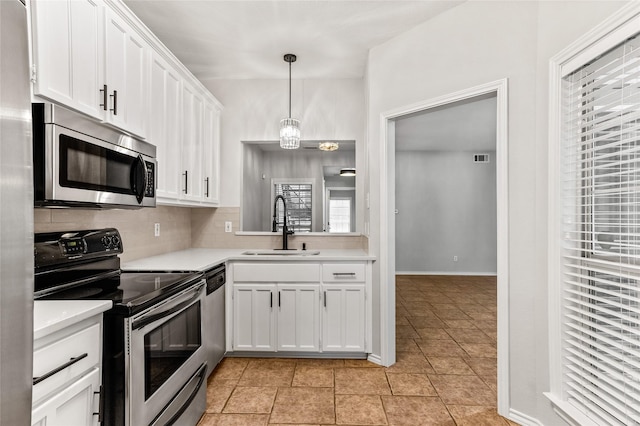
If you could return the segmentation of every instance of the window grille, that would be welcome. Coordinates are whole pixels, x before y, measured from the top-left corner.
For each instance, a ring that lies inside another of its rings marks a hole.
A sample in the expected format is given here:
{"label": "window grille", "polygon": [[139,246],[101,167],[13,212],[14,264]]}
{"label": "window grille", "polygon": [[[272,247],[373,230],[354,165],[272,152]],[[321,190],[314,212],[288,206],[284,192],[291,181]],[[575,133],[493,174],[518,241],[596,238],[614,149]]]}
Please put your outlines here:
{"label": "window grille", "polygon": [[562,136],[560,181],[563,242],[561,253],[561,335],[562,373],[560,398],[595,424],[622,425],[640,425],[640,39],[635,35],[562,79]]}
{"label": "window grille", "polygon": [[[285,198],[287,207],[287,223],[288,229],[297,232],[311,232],[312,228],[312,184],[308,183],[274,183],[274,194],[281,195]],[[278,202],[276,215],[278,223],[277,230],[281,231],[284,223],[284,210],[281,202]]]}

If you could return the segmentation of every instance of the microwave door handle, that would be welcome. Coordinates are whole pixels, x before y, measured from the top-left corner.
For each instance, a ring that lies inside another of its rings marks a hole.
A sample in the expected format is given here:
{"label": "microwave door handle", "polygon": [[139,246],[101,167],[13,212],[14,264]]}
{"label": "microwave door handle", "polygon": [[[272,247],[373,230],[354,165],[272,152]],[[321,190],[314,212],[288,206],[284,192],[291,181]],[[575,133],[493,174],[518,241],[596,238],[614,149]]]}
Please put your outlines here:
{"label": "microwave door handle", "polygon": [[133,191],[137,201],[140,205],[142,203],[148,182],[147,181],[148,178],[146,165],[144,160],[142,156],[138,155],[132,168],[131,175],[131,188]]}

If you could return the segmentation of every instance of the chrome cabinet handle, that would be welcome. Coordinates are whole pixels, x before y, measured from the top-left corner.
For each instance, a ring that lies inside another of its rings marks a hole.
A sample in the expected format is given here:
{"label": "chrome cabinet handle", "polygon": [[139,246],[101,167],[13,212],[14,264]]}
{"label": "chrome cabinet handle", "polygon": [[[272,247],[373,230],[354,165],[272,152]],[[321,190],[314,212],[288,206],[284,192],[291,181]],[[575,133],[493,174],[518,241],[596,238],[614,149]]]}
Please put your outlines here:
{"label": "chrome cabinet handle", "polygon": [[326,296],[327,292],[325,290],[324,292],[324,306],[326,309],[327,303],[327,294]]}
{"label": "chrome cabinet handle", "polygon": [[205,180],[206,185],[205,196],[205,197],[209,197],[209,178],[208,176]]}
{"label": "chrome cabinet handle", "polygon": [[342,276],[356,276],[356,273],[352,272],[335,272],[334,271],[333,276],[337,277]]}
{"label": "chrome cabinet handle", "polygon": [[67,362],[60,366],[40,376],[33,378],[33,386],[47,379],[61,371],[62,371],[72,365],[87,357],[89,353],[85,353],[81,355],[73,358],[72,358]]}
{"label": "chrome cabinet handle", "polygon": [[113,115],[117,115],[117,90],[113,90],[113,95],[109,95],[113,98],[113,108],[109,110],[113,112]]}
{"label": "chrome cabinet handle", "polygon": [[103,386],[101,385],[100,384],[98,392],[94,392],[94,395],[97,394],[99,395],[99,400],[98,413],[94,412],[93,415],[97,415],[98,417],[98,423],[101,424],[103,423],[104,403],[105,395],[103,391]]}
{"label": "chrome cabinet handle", "polygon": [[270,292],[270,308],[273,308],[273,292]]}
{"label": "chrome cabinet handle", "polygon": [[107,111],[108,97],[108,93],[107,86],[108,85],[104,84],[102,89],[100,89],[100,91],[102,94],[103,102],[99,105],[104,109],[102,110]]}

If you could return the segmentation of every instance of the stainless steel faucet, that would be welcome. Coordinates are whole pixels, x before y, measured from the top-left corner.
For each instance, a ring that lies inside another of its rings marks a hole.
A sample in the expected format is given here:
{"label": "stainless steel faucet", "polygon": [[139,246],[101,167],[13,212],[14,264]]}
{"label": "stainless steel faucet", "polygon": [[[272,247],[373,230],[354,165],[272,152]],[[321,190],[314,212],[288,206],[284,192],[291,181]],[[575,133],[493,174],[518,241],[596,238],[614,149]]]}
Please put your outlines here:
{"label": "stainless steel faucet", "polygon": [[277,226],[278,226],[276,210],[278,199],[282,200],[283,208],[284,208],[283,221],[284,222],[282,227],[283,233],[282,250],[288,250],[288,235],[294,234],[294,230],[288,230],[287,221],[287,208],[285,198],[281,195],[277,195],[274,200],[273,216],[272,227],[272,232],[277,232]]}

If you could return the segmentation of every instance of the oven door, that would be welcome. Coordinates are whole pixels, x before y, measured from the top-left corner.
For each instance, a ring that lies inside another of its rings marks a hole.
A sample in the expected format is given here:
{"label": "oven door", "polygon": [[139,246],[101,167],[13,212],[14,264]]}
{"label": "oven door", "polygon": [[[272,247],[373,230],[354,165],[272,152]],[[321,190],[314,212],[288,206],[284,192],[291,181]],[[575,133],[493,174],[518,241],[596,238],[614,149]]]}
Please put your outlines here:
{"label": "oven door", "polygon": [[206,407],[206,354],[202,337],[202,314],[204,307],[204,280],[195,285],[151,308],[126,320],[125,324],[130,337],[130,346],[125,367],[128,385],[125,391],[126,400],[125,409],[126,424],[130,426],[157,424],[167,425],[175,423],[178,419],[185,424],[192,423],[186,419],[195,419],[192,424],[196,424]]}
{"label": "oven door", "polygon": [[84,203],[97,206],[112,205],[135,207],[155,207],[155,178],[156,160],[126,147],[112,144],[57,125],[49,125],[49,138],[47,144],[47,165],[51,169],[44,172],[51,182],[45,182],[45,202],[73,205]]}

